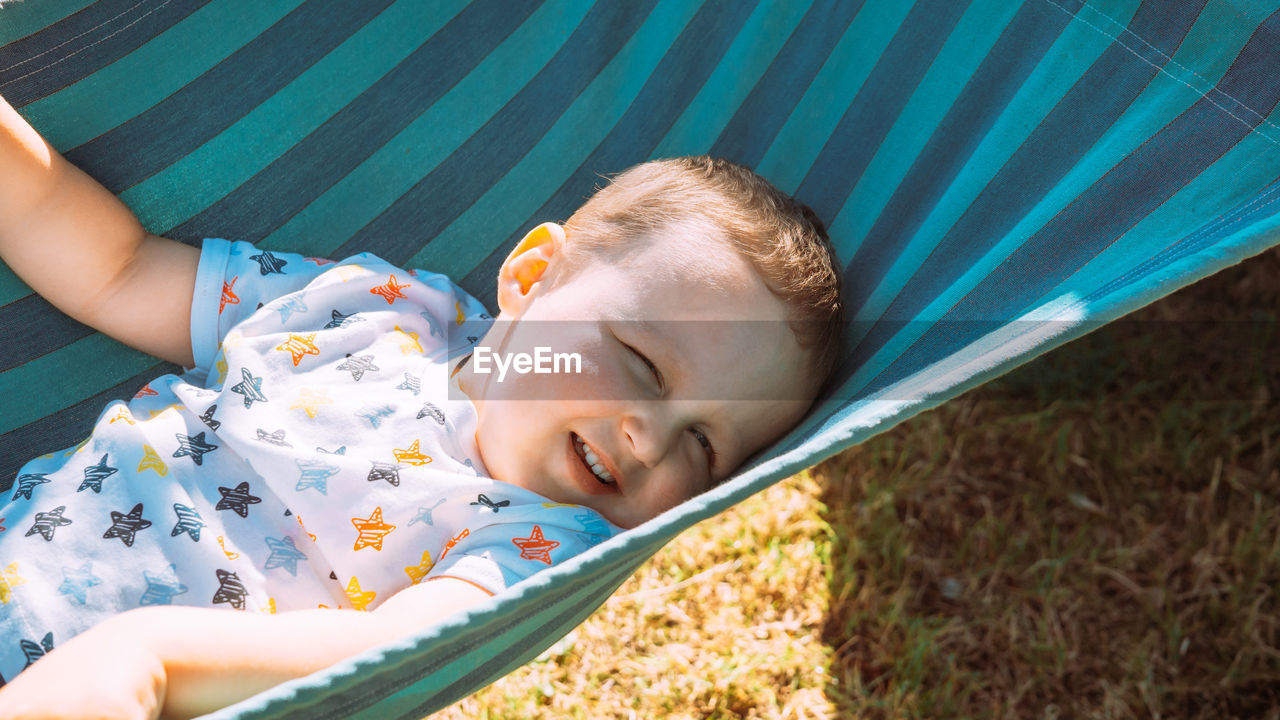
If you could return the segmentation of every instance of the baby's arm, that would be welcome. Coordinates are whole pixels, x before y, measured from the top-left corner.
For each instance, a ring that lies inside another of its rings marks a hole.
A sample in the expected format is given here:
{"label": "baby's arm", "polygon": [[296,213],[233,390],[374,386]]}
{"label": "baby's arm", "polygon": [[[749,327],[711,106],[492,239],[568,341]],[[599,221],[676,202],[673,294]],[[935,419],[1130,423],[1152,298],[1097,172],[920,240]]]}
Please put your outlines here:
{"label": "baby's arm", "polygon": [[147,233],[132,212],[109,191],[61,157],[7,102],[0,98],[0,245],[0,256],[29,286],[68,315],[134,347],[164,359],[187,366],[193,365],[189,328],[189,317],[199,253],[195,248]]}
{"label": "baby's arm", "polygon": [[0,691],[0,717],[40,718],[93,716],[112,717],[191,717],[223,707],[293,678],[304,676],[372,647],[396,639],[490,597],[487,592],[465,581],[444,577],[406,588],[369,613],[346,610],[301,610],[273,615],[191,607],[148,607],[125,612],[76,637],[37,662]]}

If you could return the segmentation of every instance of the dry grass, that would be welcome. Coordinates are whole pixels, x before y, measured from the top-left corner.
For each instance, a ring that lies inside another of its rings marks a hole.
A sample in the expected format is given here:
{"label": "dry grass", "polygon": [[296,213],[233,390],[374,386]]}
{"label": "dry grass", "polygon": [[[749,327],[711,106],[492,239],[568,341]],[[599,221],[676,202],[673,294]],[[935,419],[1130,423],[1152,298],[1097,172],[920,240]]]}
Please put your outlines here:
{"label": "dry grass", "polygon": [[1199,284],[840,455],[686,532],[644,567],[594,616],[542,659],[436,716],[446,718],[831,718],[1280,718],[1280,296],[1280,250]]}

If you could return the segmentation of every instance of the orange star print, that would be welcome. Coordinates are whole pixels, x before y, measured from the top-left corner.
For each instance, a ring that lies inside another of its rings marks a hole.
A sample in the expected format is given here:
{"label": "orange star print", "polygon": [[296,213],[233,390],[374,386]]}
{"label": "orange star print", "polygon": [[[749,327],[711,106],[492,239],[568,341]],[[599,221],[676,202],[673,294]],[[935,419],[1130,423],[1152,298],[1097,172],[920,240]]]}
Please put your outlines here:
{"label": "orange star print", "polygon": [[286,351],[291,353],[293,365],[297,367],[302,359],[306,355],[319,355],[319,349],[315,346],[314,341],[316,333],[312,333],[304,336],[292,333],[290,333],[288,341],[276,347],[276,351]]}
{"label": "orange star print", "polygon": [[396,526],[383,522],[381,506],[378,506],[368,518],[351,518],[351,521],[358,531],[358,535],[353,549],[357,551],[366,547],[370,547],[381,552],[383,540]]}
{"label": "orange star print", "polygon": [[550,551],[560,545],[559,541],[545,540],[540,526],[534,525],[530,538],[512,538],[512,542],[521,549],[520,558],[539,561],[551,566]]}
{"label": "orange star print", "polygon": [[442,551],[440,556],[440,560],[443,560],[450,550],[454,548],[460,541],[469,535],[469,528],[465,528],[459,534],[448,541]]}
{"label": "orange star print", "polygon": [[421,466],[426,464],[432,462],[432,458],[423,454],[419,451],[419,440],[415,439],[411,446],[407,449],[394,449],[394,456],[397,462],[405,463],[417,466]]}
{"label": "orange star print", "polygon": [[238,304],[240,301],[237,295],[233,292],[233,288],[238,276],[232,278],[229,283],[224,281],[221,294],[219,312],[220,315],[227,304]]}
{"label": "orange star print", "polygon": [[382,296],[391,305],[396,298],[407,299],[407,297],[400,291],[409,285],[398,283],[394,275],[395,274],[391,274],[387,283],[370,289],[370,292]]}

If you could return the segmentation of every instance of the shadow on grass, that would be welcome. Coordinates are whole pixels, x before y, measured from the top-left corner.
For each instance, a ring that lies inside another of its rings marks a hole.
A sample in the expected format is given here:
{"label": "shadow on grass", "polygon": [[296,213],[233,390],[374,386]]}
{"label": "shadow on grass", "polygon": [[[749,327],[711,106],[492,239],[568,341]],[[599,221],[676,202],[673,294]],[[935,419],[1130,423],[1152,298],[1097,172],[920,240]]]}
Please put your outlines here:
{"label": "shadow on grass", "polygon": [[817,469],[828,521],[837,534],[830,569],[830,610],[822,636],[833,651],[827,693],[843,717],[1147,718],[1280,718],[1280,400],[1280,250],[1214,276],[829,460]]}

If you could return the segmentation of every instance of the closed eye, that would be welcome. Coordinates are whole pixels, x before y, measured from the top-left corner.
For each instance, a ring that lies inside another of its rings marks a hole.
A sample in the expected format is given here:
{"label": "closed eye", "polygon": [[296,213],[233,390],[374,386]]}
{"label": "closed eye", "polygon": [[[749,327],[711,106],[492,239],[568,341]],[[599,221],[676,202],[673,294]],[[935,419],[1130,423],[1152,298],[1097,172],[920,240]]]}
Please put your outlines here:
{"label": "closed eye", "polygon": [[701,431],[695,428],[690,428],[690,432],[693,433],[695,437],[702,446],[708,457],[708,464],[709,470],[714,471],[716,463],[717,454],[708,436]]}
{"label": "closed eye", "polygon": [[662,374],[655,364],[651,361],[642,353],[635,348],[628,344],[620,340],[618,341],[647,366],[654,378],[660,392],[665,391],[665,382]]}

